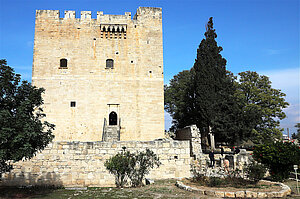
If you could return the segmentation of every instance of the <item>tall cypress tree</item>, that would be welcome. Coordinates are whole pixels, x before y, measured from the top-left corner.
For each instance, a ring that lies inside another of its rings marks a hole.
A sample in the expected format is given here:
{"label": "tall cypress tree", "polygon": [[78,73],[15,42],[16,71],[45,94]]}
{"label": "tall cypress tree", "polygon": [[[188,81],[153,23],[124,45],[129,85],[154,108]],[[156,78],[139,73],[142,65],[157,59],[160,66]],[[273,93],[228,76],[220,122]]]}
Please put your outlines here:
{"label": "tall cypress tree", "polygon": [[[193,68],[191,69],[194,77],[193,80],[193,86],[195,90],[195,100],[196,112],[193,114],[197,115],[198,120],[196,124],[200,129],[203,138],[207,138],[210,126],[211,128],[216,117],[220,113],[221,109],[220,104],[224,103],[226,93],[224,90],[228,83],[226,73],[226,61],[220,53],[223,50],[222,47],[218,46],[216,41],[217,35],[213,26],[213,19],[211,16],[206,27],[205,38],[201,42],[197,50],[197,57],[194,64]],[[203,140],[203,142],[207,142],[207,140]]]}

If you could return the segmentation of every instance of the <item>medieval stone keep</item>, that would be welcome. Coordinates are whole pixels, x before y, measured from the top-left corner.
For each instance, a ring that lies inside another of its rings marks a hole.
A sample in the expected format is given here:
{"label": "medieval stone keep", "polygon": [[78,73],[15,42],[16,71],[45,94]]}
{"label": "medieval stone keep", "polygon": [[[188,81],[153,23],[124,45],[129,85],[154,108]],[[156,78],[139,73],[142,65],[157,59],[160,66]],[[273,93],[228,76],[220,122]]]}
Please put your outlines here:
{"label": "medieval stone keep", "polygon": [[141,140],[146,141],[164,137],[163,73],[162,13],[161,8],[140,7],[132,20],[131,13],[127,12],[123,15],[106,15],[101,12],[97,12],[97,19],[91,19],[91,11],[81,11],[81,18],[75,18],[75,11],[65,11],[64,18],[60,18],[58,10],[36,10],[33,70],[32,81],[35,86],[45,88],[44,101],[44,111],[47,115],[46,120],[56,125],[55,133],[55,141],[112,141]]}
{"label": "medieval stone keep", "polygon": [[97,19],[91,19],[91,12],[82,11],[80,19],[75,17],[75,11],[65,11],[64,18],[60,18],[58,10],[36,10],[33,73],[32,81],[35,86],[45,88],[44,101],[44,109],[47,121],[56,125],[55,133],[55,140],[30,160],[16,162],[12,171],[4,174],[0,185],[60,185],[68,187],[85,187],[114,186],[114,176],[107,171],[104,164],[107,159],[121,151],[123,147],[132,152],[141,151],[148,148],[158,155],[162,164],[159,168],[153,169],[147,177],[156,179],[190,177],[191,147],[194,143],[194,139],[174,140],[164,139],[163,74],[162,17],[162,8],[139,7],[132,20],[130,12],[123,15],[105,15],[101,12],[97,12]]}

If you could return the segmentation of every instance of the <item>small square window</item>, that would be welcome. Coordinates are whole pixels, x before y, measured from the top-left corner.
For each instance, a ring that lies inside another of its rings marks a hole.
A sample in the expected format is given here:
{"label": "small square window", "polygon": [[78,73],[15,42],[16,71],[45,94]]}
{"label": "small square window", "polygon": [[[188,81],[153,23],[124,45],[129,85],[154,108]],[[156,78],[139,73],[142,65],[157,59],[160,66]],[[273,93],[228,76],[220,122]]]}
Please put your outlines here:
{"label": "small square window", "polygon": [[75,101],[71,101],[70,103],[70,107],[76,107],[76,102]]}
{"label": "small square window", "polygon": [[67,59],[63,58],[64,59],[60,59],[60,68],[67,68]]}
{"label": "small square window", "polygon": [[110,68],[113,69],[114,65],[114,60],[112,59],[107,59],[106,62],[106,68]]}

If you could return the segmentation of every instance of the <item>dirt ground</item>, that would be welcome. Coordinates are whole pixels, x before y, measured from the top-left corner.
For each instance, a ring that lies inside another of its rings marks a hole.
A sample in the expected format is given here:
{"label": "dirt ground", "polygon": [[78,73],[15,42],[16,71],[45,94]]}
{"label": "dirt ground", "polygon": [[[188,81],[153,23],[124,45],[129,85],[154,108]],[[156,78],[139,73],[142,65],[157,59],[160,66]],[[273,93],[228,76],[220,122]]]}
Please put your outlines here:
{"label": "dirt ground", "polygon": [[[110,187],[112,188],[89,188],[86,190],[68,190],[61,188],[60,189],[41,187],[22,188],[10,187],[0,187],[0,198],[7,198],[11,199],[20,198],[32,198],[67,199],[92,199],[97,198],[104,199],[109,199],[130,198],[134,199],[141,198],[160,198],[164,199],[171,198],[185,198],[189,199],[194,198],[199,198],[208,199],[214,197],[202,195],[198,193],[189,192],[178,188],[175,185],[176,180],[172,179],[168,180],[163,180],[155,181],[154,184],[145,186],[140,188],[127,188],[121,189]],[[300,199],[300,195],[296,195],[296,181],[289,181],[284,184],[290,185],[295,194],[287,198],[298,198]]]}

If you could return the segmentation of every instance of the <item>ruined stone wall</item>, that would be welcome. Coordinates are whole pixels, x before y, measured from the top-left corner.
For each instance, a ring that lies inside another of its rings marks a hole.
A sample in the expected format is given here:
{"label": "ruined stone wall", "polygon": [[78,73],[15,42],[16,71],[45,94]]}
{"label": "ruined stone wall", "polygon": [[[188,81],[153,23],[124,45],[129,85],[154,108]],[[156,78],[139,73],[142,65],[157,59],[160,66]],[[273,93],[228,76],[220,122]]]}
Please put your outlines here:
{"label": "ruined stone wall", "polygon": [[191,125],[179,130],[175,132],[175,140],[189,140],[190,144],[190,150],[191,148],[190,155],[196,159],[200,159],[202,156],[201,139],[201,135],[199,130],[196,125]]}
{"label": "ruined stone wall", "polygon": [[[44,109],[47,121],[56,125],[55,133],[55,141],[98,141],[102,140],[104,122],[108,120],[109,113],[116,112],[118,116],[118,123],[121,127],[120,140],[152,140],[164,137],[163,72],[162,14],[161,8],[139,7],[133,20],[130,13],[126,12],[125,15],[107,15],[97,11],[97,19],[92,19],[90,11],[82,11],[80,19],[75,17],[75,11],[65,11],[64,18],[60,17],[58,10],[37,10],[36,13],[32,81],[35,86],[45,88],[44,101]],[[106,59],[113,59],[114,63],[113,68],[106,68]],[[67,59],[67,67],[60,67],[60,59]],[[71,107],[71,102],[76,102],[75,107]]]}
{"label": "ruined stone wall", "polygon": [[162,164],[159,168],[153,169],[147,177],[153,179],[179,178],[186,177],[190,177],[190,150],[188,141],[158,140],[153,141],[134,141],[104,142],[55,142],[51,144],[44,150],[29,161],[21,161],[16,163],[12,171],[3,175],[3,180],[0,185],[43,185],[47,184],[62,185],[67,187],[84,186],[92,187],[107,186],[114,186],[114,176],[108,172],[104,166],[104,162],[109,158],[122,150],[124,146],[130,151],[134,152],[144,150],[148,148],[158,155]]}

